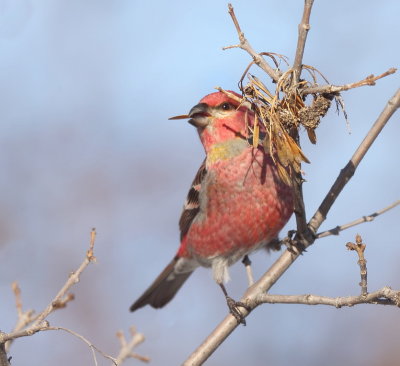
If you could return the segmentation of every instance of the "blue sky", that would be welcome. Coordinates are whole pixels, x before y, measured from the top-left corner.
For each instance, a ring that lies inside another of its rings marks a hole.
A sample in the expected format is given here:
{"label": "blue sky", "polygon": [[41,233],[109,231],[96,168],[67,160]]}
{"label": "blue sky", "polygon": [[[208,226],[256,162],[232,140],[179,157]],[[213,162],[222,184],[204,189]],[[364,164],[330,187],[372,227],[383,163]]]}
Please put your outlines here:
{"label": "blue sky", "polygon": [[[179,236],[177,224],[187,190],[204,154],[193,127],[183,121],[168,121],[167,117],[185,113],[216,86],[237,90],[237,82],[251,59],[239,49],[222,51],[221,47],[237,43],[237,35],[229,17],[226,1],[184,1],[154,2],[94,0],[47,1],[0,0],[0,79],[1,87],[0,164],[3,173],[0,178],[0,291],[1,297],[0,330],[11,330],[16,318],[10,283],[17,279],[22,287],[25,308],[41,309],[49,302],[70,272],[78,266],[86,251],[91,227],[97,227],[96,264],[87,270],[75,290],[76,300],[49,320],[54,325],[66,326],[82,334],[111,355],[117,352],[116,330],[135,325],[147,338],[138,351],[152,358],[152,365],[180,364],[226,314],[226,304],[209,271],[201,269],[194,274],[171,304],[159,311],[149,308],[130,314],[127,308],[175,254]],[[261,306],[248,317],[248,327],[239,327],[206,364],[211,365],[245,364],[254,365],[336,365],[342,363],[354,365],[390,364],[400,356],[397,344],[399,317],[396,309],[368,305],[342,310],[290,305]],[[316,1],[311,18],[311,27],[303,63],[317,67],[334,84],[350,83],[399,65],[398,30],[399,3],[394,0],[380,3],[352,1]],[[400,289],[398,265],[399,245],[397,230],[399,215],[398,208],[372,222],[345,232],[339,236],[320,240],[293,265],[270,292],[284,294],[311,293],[332,296],[358,294],[359,271],[354,253],[347,252],[344,245],[359,232],[366,241],[370,291],[388,285]],[[376,86],[356,89],[343,94],[351,128],[350,135],[343,117],[332,109],[320,125],[316,147],[303,138],[303,149],[312,163],[303,167],[307,181],[304,187],[307,213],[310,217],[400,82],[397,74],[376,82]],[[330,228],[378,210],[399,198],[399,116],[397,112],[385,128],[332,209],[322,229]],[[242,28],[255,50],[281,53],[293,60],[303,1],[238,1],[233,3]],[[92,362],[88,348],[69,335],[47,333],[16,341],[12,348],[13,364],[83,364]],[[247,283],[240,263],[232,268],[229,289],[234,297],[240,297]],[[278,255],[259,253],[252,257],[255,274],[260,276]],[[295,227],[292,220],[285,230]]]}

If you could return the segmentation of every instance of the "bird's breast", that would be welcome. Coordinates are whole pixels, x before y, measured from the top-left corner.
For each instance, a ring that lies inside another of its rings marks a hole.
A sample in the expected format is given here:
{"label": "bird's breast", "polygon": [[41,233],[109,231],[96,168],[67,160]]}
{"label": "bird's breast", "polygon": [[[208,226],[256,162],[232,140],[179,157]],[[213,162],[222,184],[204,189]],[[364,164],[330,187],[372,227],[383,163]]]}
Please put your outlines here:
{"label": "bird's breast", "polygon": [[236,258],[239,252],[245,254],[253,250],[262,243],[266,243],[277,236],[279,232],[286,223],[293,211],[293,202],[291,188],[285,185],[279,178],[274,164],[270,156],[260,149],[255,149],[248,145],[243,149],[235,148],[230,150],[231,155],[226,159],[216,158],[226,153],[216,152],[214,157],[207,156],[207,174],[202,183],[199,195],[200,210],[193,222],[187,234],[187,249],[192,256],[198,258],[203,265],[211,265],[210,259],[220,256]]}

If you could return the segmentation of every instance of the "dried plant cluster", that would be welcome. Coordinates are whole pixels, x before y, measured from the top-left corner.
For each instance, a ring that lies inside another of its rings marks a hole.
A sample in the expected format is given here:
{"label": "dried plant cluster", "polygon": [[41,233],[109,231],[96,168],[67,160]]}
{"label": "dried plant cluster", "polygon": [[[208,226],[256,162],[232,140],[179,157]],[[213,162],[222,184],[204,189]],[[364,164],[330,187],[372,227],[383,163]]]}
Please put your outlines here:
{"label": "dried plant cluster", "polygon": [[[276,90],[272,93],[259,78],[249,73],[247,84],[243,86],[243,76],[239,84],[243,95],[243,102],[249,103],[256,116],[254,126],[250,127],[254,147],[261,146],[270,154],[277,166],[280,177],[286,184],[291,185],[294,177],[301,171],[301,162],[310,162],[302,151],[299,144],[299,128],[304,127],[311,142],[315,144],[317,140],[315,131],[319,125],[321,118],[325,116],[329,109],[334,98],[340,98],[339,93],[318,93],[312,94],[312,102],[307,105],[306,100],[307,95],[302,95],[301,91],[310,84],[315,87],[316,83],[315,70],[309,67],[314,80],[313,84],[303,80],[293,86],[293,72],[292,68],[282,74],[279,69],[275,70],[281,75],[276,85]],[[278,66],[275,55],[263,53],[273,58],[274,63]],[[277,56],[284,59],[281,55]]]}
{"label": "dried plant cluster", "polygon": [[[374,85],[376,80],[396,72],[396,68],[391,68],[386,72],[376,77],[372,75],[358,82],[339,87],[329,88],[320,88],[316,75],[320,75],[328,85],[332,87],[320,71],[310,65],[302,65],[302,70],[307,70],[313,81],[301,80],[294,82],[295,71],[291,67],[285,72],[280,71],[277,59],[282,60],[287,64],[287,60],[285,56],[273,53],[263,52],[259,55],[271,57],[276,67],[275,71],[279,78],[275,83],[275,89],[272,93],[259,78],[249,72],[250,67],[256,62],[252,61],[245,71],[239,82],[239,88],[243,94],[241,99],[222,89],[217,88],[251,109],[256,115],[254,126],[248,126],[250,134],[250,140],[254,147],[261,146],[270,154],[277,166],[280,177],[287,185],[292,185],[296,176],[301,173],[301,162],[310,162],[300,148],[299,137],[300,128],[304,128],[311,143],[316,145],[317,141],[316,131],[322,118],[326,115],[335,99],[337,112],[340,107],[347,122],[347,115],[341,95],[338,90],[346,90],[365,85]],[[243,85],[243,80],[247,76],[248,80],[247,84]]]}

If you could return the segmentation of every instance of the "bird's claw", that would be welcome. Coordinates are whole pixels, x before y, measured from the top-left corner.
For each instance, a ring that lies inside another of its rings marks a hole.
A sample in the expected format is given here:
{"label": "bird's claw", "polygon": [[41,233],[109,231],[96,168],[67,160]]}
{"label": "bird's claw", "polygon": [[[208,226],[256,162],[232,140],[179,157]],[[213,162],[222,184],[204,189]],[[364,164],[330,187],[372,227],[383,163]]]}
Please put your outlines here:
{"label": "bird's claw", "polygon": [[281,241],[287,248],[291,253],[296,255],[298,254],[302,254],[307,251],[306,248],[301,239],[306,236],[314,236],[314,240],[315,238],[315,233],[314,235],[310,229],[299,238],[297,238],[297,234],[296,230],[291,230],[288,232],[288,236]]}
{"label": "bird's claw", "polygon": [[245,317],[238,308],[240,307],[244,308],[248,311],[250,311],[250,309],[247,305],[242,302],[238,302],[226,295],[226,299],[228,307],[230,312],[235,318],[237,320],[238,324],[243,324],[245,327],[246,325]]}

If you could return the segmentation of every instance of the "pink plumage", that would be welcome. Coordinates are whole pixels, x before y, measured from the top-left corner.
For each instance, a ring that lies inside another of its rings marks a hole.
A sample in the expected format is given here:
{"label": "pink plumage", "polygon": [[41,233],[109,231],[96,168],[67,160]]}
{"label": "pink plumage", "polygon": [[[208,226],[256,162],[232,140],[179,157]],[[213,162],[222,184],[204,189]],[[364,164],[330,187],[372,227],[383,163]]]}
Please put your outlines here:
{"label": "pink plumage", "polygon": [[221,285],[229,279],[228,267],[251,252],[261,247],[267,247],[270,241],[274,240],[293,212],[292,189],[283,183],[270,156],[262,147],[254,148],[249,142],[250,135],[249,129],[254,123],[254,113],[220,91],[208,95],[192,108],[188,115],[176,118],[190,118],[189,122],[197,127],[206,155],[205,160],[198,172],[189,191],[180,220],[181,244],[175,257],[148,289],[130,308],[133,311],[148,304],[156,308],[161,307],[168,303],[197,266],[211,267],[216,282]]}

